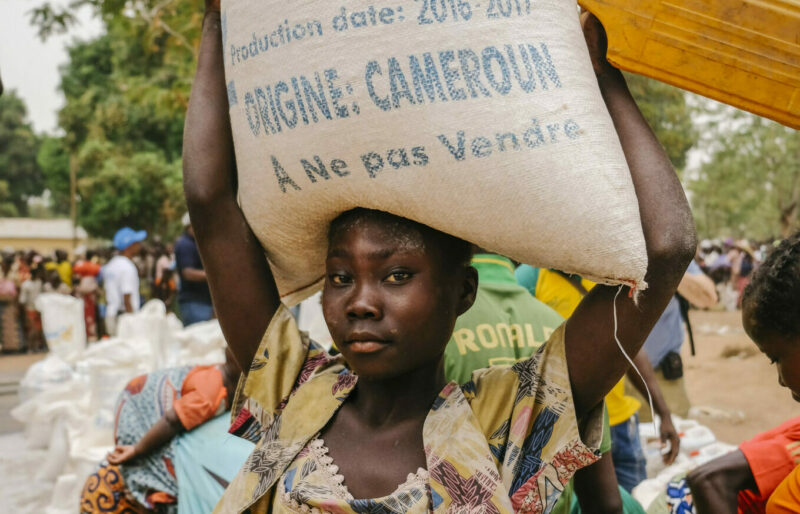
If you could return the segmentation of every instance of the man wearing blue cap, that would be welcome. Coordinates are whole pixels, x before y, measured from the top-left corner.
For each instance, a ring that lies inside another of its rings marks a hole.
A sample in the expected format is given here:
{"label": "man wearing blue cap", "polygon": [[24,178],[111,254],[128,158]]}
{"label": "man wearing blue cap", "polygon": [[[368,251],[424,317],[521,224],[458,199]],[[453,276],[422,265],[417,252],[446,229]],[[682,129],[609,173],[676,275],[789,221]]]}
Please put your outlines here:
{"label": "man wearing blue cap", "polygon": [[139,275],[138,270],[131,258],[140,251],[142,241],[146,239],[147,231],[135,231],[127,226],[117,231],[113,239],[113,246],[119,252],[102,269],[107,306],[105,320],[107,332],[111,335],[116,335],[116,323],[118,314],[136,312],[140,305],[139,286]]}

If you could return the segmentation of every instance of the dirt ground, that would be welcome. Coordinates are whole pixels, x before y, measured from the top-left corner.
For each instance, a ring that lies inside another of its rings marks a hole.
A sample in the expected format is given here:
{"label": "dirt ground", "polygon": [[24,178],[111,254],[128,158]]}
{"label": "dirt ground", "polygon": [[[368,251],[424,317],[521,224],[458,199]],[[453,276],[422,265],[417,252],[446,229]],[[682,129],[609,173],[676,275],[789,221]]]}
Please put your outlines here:
{"label": "dirt ground", "polygon": [[690,314],[695,336],[696,356],[691,357],[688,340],[682,349],[687,392],[693,408],[693,417],[713,430],[718,440],[733,444],[737,444],[794,416],[800,415],[800,405],[793,400],[790,391],[779,385],[776,370],[748,338],[743,329],[740,312],[714,312],[693,310]]}

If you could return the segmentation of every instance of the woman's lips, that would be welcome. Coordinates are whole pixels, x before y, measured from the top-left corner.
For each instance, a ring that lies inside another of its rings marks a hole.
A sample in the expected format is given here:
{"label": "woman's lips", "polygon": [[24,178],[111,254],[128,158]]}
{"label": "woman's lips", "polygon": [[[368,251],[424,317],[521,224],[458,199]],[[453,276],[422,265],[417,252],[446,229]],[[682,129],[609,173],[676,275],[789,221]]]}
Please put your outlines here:
{"label": "woman's lips", "polygon": [[354,353],[360,353],[365,354],[378,352],[379,351],[386,347],[390,343],[383,341],[352,341],[348,343],[349,350]]}

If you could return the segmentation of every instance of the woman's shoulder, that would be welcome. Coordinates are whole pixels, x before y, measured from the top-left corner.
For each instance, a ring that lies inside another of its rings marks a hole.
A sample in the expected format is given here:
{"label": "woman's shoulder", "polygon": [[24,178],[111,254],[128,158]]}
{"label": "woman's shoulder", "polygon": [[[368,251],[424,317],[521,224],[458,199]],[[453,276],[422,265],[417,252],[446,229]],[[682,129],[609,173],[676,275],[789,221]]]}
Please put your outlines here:
{"label": "woman's shoulder", "polygon": [[[233,412],[237,412],[246,400],[250,411],[257,410],[260,417],[270,418],[280,413],[300,388],[322,387],[315,379],[324,376],[335,376],[346,371],[343,360],[337,356],[332,356],[319,345],[310,340],[305,332],[300,331],[293,315],[285,306],[281,305],[274,315],[267,328],[247,374],[238,386]],[[335,383],[343,379],[337,378],[327,380]]]}

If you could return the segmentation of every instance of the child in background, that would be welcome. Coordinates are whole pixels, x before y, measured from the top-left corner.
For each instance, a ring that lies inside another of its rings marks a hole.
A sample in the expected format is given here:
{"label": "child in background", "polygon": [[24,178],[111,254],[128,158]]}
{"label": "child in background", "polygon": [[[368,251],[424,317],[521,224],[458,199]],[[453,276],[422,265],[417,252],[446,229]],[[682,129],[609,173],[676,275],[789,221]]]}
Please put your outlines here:
{"label": "child in background", "polygon": [[[790,389],[794,399],[800,402],[800,231],[782,242],[753,275],[751,281],[745,289],[742,301],[742,314],[745,331],[761,350],[777,367],[779,384]],[[769,498],[766,509],[767,514],[800,513],[800,467],[796,467],[778,486]]]}
{"label": "child in background", "polygon": [[280,298],[266,258],[237,203],[236,174],[223,64],[221,18],[218,2],[207,0],[197,72],[185,124],[184,151],[184,189],[221,327],[230,347],[247,376],[239,390],[234,429],[260,442],[217,506],[216,512],[390,512],[549,512],[573,472],[597,459],[604,396],[629,367],[616,338],[628,354],[636,354],[676,287],[696,248],[690,212],[675,172],[632,99],[621,73],[605,61],[605,39],[597,19],[585,18],[585,31],[598,83],[619,134],[637,194],[648,256],[647,288],[635,303],[623,288],[598,286],[588,294],[566,326],[559,327],[538,353],[510,368],[498,367],[477,371],[463,388],[444,379],[443,354],[457,317],[473,304],[477,287],[477,271],[469,265],[470,244],[423,225],[380,211],[354,208],[331,222],[322,301],[325,319],[342,357],[332,357],[304,339]]}
{"label": "child in background", "polygon": [[[795,513],[800,512],[800,469],[797,465],[796,449],[800,443],[800,418],[795,418],[741,445],[738,450],[708,463],[688,474],[688,481],[698,514],[714,513],[757,512],[772,514]],[[744,290],[742,302],[742,318],[745,330],[761,351],[777,367],[779,384],[790,389],[794,399],[800,402],[800,231],[781,243],[752,275],[752,279]]]}

